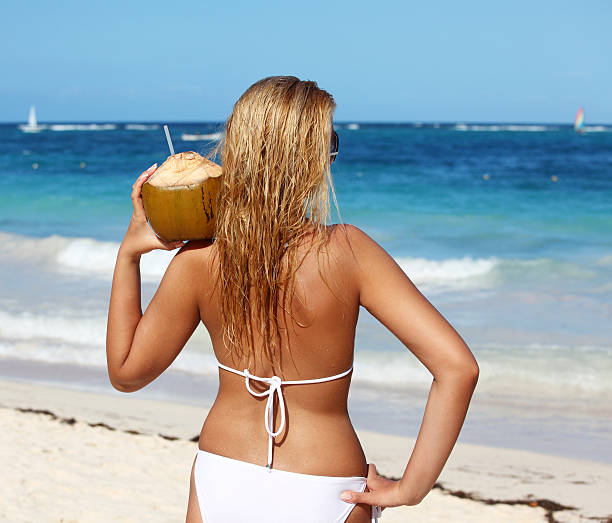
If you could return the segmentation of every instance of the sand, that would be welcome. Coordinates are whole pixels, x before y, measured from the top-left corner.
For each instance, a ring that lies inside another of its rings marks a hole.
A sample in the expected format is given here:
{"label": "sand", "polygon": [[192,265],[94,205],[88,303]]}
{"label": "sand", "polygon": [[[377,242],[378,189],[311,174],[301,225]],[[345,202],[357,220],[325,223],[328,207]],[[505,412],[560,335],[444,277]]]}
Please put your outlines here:
{"label": "sand", "polygon": [[[204,407],[143,398],[138,394],[122,394],[110,388],[105,394],[0,379],[0,521],[15,522],[184,522],[189,488],[189,475],[197,447],[197,437],[207,411]],[[406,522],[560,522],[608,521],[612,516],[612,465],[509,449],[467,444],[458,442],[436,486],[418,506],[385,509],[380,521],[385,523]],[[376,463],[379,473],[392,477],[401,475],[414,443],[412,438],[386,435],[368,431],[358,431],[369,462]]]}

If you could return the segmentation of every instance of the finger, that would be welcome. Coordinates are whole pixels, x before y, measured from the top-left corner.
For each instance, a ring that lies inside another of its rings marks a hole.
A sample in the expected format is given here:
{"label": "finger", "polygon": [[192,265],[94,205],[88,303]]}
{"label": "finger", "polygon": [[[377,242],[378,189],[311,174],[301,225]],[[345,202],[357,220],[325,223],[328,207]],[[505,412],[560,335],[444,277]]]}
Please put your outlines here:
{"label": "finger", "polygon": [[157,164],[155,163],[150,167],[146,170],[142,172],[140,176],[137,178],[132,187],[135,188],[139,185],[141,185],[155,172],[157,168]]}
{"label": "finger", "polygon": [[144,204],[143,204],[141,196],[133,193],[131,199],[132,197],[133,209],[133,217],[136,218],[138,222],[142,222],[146,221],[146,214],[144,208]]}
{"label": "finger", "polygon": [[157,167],[157,163],[153,163],[149,168],[142,172],[139,178],[141,177],[145,177],[150,175],[155,171]]}
{"label": "finger", "polygon": [[152,174],[156,171],[157,167],[157,163],[155,163],[140,175],[134,183],[132,187],[135,189],[142,186]]}
{"label": "finger", "polygon": [[131,198],[133,203],[134,209],[134,213],[137,217],[142,218],[145,216],[144,207],[142,203],[141,190],[142,192],[142,186],[147,180],[155,171],[157,169],[157,165],[155,162],[150,168],[143,172],[135,182],[132,187],[132,191]]}
{"label": "finger", "polygon": [[[377,504],[371,499],[373,495],[372,490],[376,490],[371,488],[370,487],[370,491],[360,492],[344,491],[341,495],[341,499],[348,502],[358,503],[362,503]],[[368,464],[368,470],[366,482],[367,486],[371,487],[376,480],[377,476],[376,466],[373,464]]]}
{"label": "finger", "polygon": [[153,231],[154,234],[159,244],[158,248],[162,248],[166,250],[171,250],[184,246],[184,242],[181,240],[169,241],[165,240],[160,237]]}
{"label": "finger", "polygon": [[343,491],[340,496],[343,501],[351,503],[359,504],[364,503],[370,505],[377,505],[376,498],[375,494],[371,492],[361,492],[347,491]]}

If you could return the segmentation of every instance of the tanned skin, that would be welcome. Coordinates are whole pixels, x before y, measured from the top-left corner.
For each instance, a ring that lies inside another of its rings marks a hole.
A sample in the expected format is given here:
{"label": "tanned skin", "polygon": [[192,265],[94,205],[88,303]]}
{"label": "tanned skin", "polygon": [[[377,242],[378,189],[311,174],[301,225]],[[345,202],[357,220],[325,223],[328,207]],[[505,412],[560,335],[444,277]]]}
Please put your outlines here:
{"label": "tanned skin", "polygon": [[[298,251],[306,256],[296,275],[296,292],[291,311],[299,326],[281,320],[281,337],[286,343],[288,323],[292,354],[283,354],[281,378],[289,380],[309,379],[335,375],[349,368],[353,361],[355,330],[360,307],[364,307],[396,336],[432,374],[432,382],[419,434],[400,481],[391,481],[377,475],[375,464],[368,464],[347,412],[347,398],[352,372],[344,378],[317,384],[282,387],[287,407],[287,425],[275,442],[273,468],[301,473],[332,476],[367,476],[367,492],[346,492],[349,502],[357,503],[346,523],[369,523],[371,505],[386,507],[418,504],[433,487],[459,435],[479,374],[477,362],[460,335],[419,291],[393,258],[377,243],[357,227],[333,225],[327,250],[330,257],[308,250],[308,239]],[[119,249],[113,279],[107,327],[107,363],[110,382],[119,392],[134,392],[152,382],[171,365],[201,321],[208,330],[217,359],[224,364],[242,370],[243,361],[232,361],[223,348],[218,289],[214,286],[215,243],[208,241],[166,243],[159,240],[148,226],[141,197],[141,187],[156,168],[156,164],[142,174],[133,185],[132,198],[134,209],[132,219]],[[253,397],[245,388],[243,377],[219,369],[219,392],[201,431],[198,446],[201,450],[265,466],[268,436],[263,423],[264,399]],[[181,247],[169,265],[157,290],[143,315],[141,307],[140,256],[154,249],[170,250]],[[192,468],[186,523],[202,522],[194,485]],[[259,376],[273,376],[272,368],[261,361],[250,371]],[[318,274],[319,262],[324,270],[329,289]],[[256,352],[261,346],[261,339],[256,339]]]}

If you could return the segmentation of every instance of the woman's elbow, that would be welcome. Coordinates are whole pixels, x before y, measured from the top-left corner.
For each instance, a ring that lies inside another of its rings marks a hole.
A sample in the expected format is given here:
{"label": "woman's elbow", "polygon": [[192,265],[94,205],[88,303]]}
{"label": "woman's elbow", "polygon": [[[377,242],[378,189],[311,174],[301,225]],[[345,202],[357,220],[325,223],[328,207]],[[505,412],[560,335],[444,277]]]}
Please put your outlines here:
{"label": "woman's elbow", "polygon": [[473,382],[474,386],[477,384],[479,376],[479,367],[476,361],[474,360],[472,364],[467,368],[465,372],[466,378]]}
{"label": "woman's elbow", "polygon": [[473,356],[470,357],[462,358],[456,361],[451,365],[449,364],[447,368],[442,373],[442,379],[449,378],[471,384],[475,387],[478,381],[480,370],[478,364]]}
{"label": "woman's elbow", "polygon": [[132,388],[128,386],[126,386],[116,381],[111,379],[110,382],[113,388],[121,392],[126,393],[133,392]]}
{"label": "woman's elbow", "polygon": [[121,392],[125,393],[129,393],[134,392],[138,390],[143,387],[125,381],[120,379],[120,377],[109,372],[109,380],[113,388]]}
{"label": "woman's elbow", "polygon": [[457,364],[456,368],[453,371],[457,376],[468,381],[474,382],[474,384],[477,383],[479,375],[479,367],[477,362],[472,356]]}

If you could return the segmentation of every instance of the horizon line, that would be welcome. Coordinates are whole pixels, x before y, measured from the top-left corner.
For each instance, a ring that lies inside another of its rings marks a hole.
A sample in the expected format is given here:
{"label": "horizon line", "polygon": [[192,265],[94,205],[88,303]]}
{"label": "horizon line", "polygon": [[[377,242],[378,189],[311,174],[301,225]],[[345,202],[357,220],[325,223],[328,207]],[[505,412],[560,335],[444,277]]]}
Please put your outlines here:
{"label": "horizon line", "polygon": [[[357,120],[338,120],[333,122],[340,125],[357,124],[373,125],[382,124],[391,124],[454,125],[458,124],[477,125],[494,125],[498,124],[521,125],[565,125],[574,126],[573,121],[569,120],[557,121],[516,121],[472,120]],[[47,120],[38,122],[39,125],[68,124],[145,124],[149,125],[178,124],[223,124],[227,120],[82,120]],[[27,122],[23,120],[15,121],[6,121],[0,120],[0,125],[22,125]],[[612,125],[612,122],[589,122],[586,126],[595,126],[600,125],[605,126]]]}

